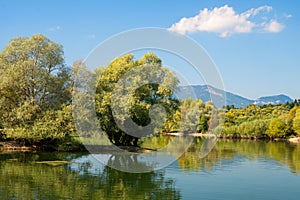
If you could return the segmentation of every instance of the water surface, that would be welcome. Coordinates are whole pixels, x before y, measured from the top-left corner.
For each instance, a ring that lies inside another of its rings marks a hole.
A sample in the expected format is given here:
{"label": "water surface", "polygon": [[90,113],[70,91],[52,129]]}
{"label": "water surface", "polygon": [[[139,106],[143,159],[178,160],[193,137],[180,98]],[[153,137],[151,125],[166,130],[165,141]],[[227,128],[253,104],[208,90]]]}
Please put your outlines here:
{"label": "water surface", "polygon": [[[113,169],[98,162],[97,157],[106,157],[109,162],[118,162],[125,157],[106,154],[60,153],[22,153],[0,154],[0,199],[244,199],[299,199],[300,193],[300,146],[282,142],[240,141],[219,141],[210,153],[204,158],[200,158],[199,151],[203,141],[197,138],[191,146],[179,159],[163,169],[147,173],[127,173]],[[55,166],[39,163],[46,160],[67,160],[71,163]],[[126,159],[121,161],[126,164]],[[146,165],[144,162],[139,164]]]}

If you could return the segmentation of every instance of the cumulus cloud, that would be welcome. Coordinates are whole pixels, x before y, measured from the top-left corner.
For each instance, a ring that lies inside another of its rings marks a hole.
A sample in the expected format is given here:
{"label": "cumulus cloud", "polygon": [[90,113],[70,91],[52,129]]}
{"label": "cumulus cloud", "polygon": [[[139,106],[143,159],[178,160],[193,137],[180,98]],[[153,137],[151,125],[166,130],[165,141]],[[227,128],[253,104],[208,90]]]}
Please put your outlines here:
{"label": "cumulus cloud", "polygon": [[250,16],[254,16],[258,15],[261,11],[271,12],[272,11],[272,7],[270,6],[263,6],[256,8],[252,8],[241,14],[247,16],[248,19]]}
{"label": "cumulus cloud", "polygon": [[275,33],[281,32],[284,28],[284,25],[280,23],[275,20],[271,20],[270,22],[263,25],[263,27],[264,31],[268,32]]}
{"label": "cumulus cloud", "polygon": [[[252,8],[243,13],[238,13],[231,7],[224,5],[224,6],[215,8],[211,10],[207,8],[200,10],[199,14],[195,16],[187,18],[185,17],[181,19],[170,27],[169,30],[182,34],[201,32],[211,32],[219,34],[220,37],[226,37],[234,34],[241,33],[250,33],[257,29],[261,29],[265,32],[279,32],[283,30],[284,26],[275,20],[271,20],[268,24],[266,21],[268,19],[264,16],[262,17],[264,21],[259,23],[254,20],[254,17],[263,13],[266,14],[272,11],[272,6],[263,6],[256,8]],[[259,25],[263,23],[263,26]]]}

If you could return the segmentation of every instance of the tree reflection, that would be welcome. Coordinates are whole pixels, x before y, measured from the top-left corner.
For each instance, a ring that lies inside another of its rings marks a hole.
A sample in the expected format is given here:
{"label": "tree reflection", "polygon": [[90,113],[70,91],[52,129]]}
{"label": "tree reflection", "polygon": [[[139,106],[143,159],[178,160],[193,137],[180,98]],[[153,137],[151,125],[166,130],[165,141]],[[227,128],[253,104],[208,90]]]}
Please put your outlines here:
{"label": "tree reflection", "polygon": [[296,145],[286,142],[277,142],[255,141],[248,140],[244,141],[223,140],[219,140],[215,146],[209,154],[205,157],[201,159],[201,148],[203,145],[203,140],[200,138],[195,138],[195,139],[190,147],[178,160],[179,167],[185,170],[191,171],[196,170],[212,170],[214,166],[220,165],[225,163],[238,161],[238,159],[233,159],[238,156],[243,156],[249,159],[269,158],[289,167],[291,172],[296,174],[300,174],[300,145]]}
{"label": "tree reflection", "polygon": [[[34,163],[42,158],[37,154],[0,155],[0,199],[180,199],[180,193],[175,188],[173,179],[165,178],[164,171],[158,171],[138,174],[122,172],[106,166],[96,173],[91,173],[90,169],[94,163],[84,162],[69,165],[55,166],[57,167]],[[110,162],[128,162],[127,157],[117,156],[111,156]],[[73,160],[74,156],[59,156],[56,157]],[[77,165],[76,171],[71,166]],[[80,160],[80,157],[75,160]]]}
{"label": "tree reflection", "polygon": [[104,199],[166,199],[180,199],[180,193],[174,189],[174,181],[171,179],[165,179],[163,171],[154,172],[142,173],[137,174],[124,172],[113,169],[109,167],[105,167],[103,174],[100,179],[101,182],[109,185],[109,187],[104,187],[103,189]]}
{"label": "tree reflection", "polygon": [[[174,179],[166,178],[165,171],[162,170],[145,173],[128,173],[116,170],[85,158],[92,155],[72,154],[41,153],[37,154],[20,153],[22,154],[0,154],[0,199],[181,199],[181,194],[175,187],[175,183]],[[294,145],[289,143],[283,142],[245,141],[219,140],[210,153],[206,157],[201,158],[200,152],[207,147],[200,138],[196,138],[188,149],[178,160],[178,165],[180,169],[193,171],[208,170],[217,170],[219,166],[225,167],[233,162],[239,162],[242,157],[249,160],[264,159],[269,160],[271,159],[289,167],[292,173],[300,174],[300,145]],[[129,167],[133,163],[138,164],[138,167],[149,169],[153,168],[140,160],[137,153],[129,156],[124,154],[118,154],[112,155],[106,154],[108,165],[115,166]],[[56,167],[35,163],[44,160],[70,160],[72,164],[57,166]]]}

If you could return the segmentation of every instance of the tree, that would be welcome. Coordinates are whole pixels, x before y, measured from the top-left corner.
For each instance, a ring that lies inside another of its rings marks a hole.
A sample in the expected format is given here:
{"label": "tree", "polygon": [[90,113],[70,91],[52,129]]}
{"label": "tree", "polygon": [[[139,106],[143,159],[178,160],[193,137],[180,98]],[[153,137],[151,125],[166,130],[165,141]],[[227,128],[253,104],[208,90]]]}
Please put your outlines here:
{"label": "tree", "polygon": [[235,125],[235,121],[236,117],[234,111],[232,110],[228,110],[230,111],[226,112],[225,117],[225,121],[224,125],[228,127],[231,126]]}
{"label": "tree", "polygon": [[8,45],[0,52],[0,123],[5,128],[10,130],[18,127],[22,129],[32,126],[36,120],[42,117],[43,113],[50,109],[59,110],[63,103],[70,103],[71,97],[70,84],[70,70],[64,65],[64,61],[62,45],[53,42],[43,35],[39,34],[31,37],[19,37],[12,39]]}
{"label": "tree", "polygon": [[300,109],[297,109],[295,116],[294,120],[293,118],[293,123],[292,125],[294,132],[298,134],[299,136],[300,134]]}
{"label": "tree", "polygon": [[161,60],[153,53],[148,53],[136,61],[131,53],[115,59],[106,67],[96,70],[97,77],[96,90],[96,111],[101,127],[107,134],[111,142],[117,145],[138,146],[138,139],[142,137],[152,135],[159,132],[165,123],[165,119],[173,113],[176,106],[176,102],[172,97],[173,92],[178,82],[178,81],[170,70],[162,66]]}
{"label": "tree", "polygon": [[199,121],[198,132],[203,133],[207,132],[209,127],[208,123],[209,119],[209,118],[206,114],[202,113]]}
{"label": "tree", "polygon": [[286,117],[286,121],[288,129],[289,130],[287,130],[290,135],[294,133],[295,133],[293,125],[294,117],[295,119],[296,112],[299,108],[300,107],[294,106],[288,111],[290,112],[286,115],[285,119]]}
{"label": "tree", "polygon": [[197,133],[195,132],[199,131],[199,123],[200,117],[203,112],[203,110],[201,110],[201,107],[203,107],[202,100],[194,100],[191,98],[187,98],[182,101],[180,106],[179,107],[180,113],[180,117],[178,121],[177,120],[179,131],[186,134],[193,133]]}
{"label": "tree", "polygon": [[271,137],[282,137],[286,135],[287,131],[287,127],[286,123],[280,118],[279,117],[272,119],[270,123],[269,127],[267,131]]}

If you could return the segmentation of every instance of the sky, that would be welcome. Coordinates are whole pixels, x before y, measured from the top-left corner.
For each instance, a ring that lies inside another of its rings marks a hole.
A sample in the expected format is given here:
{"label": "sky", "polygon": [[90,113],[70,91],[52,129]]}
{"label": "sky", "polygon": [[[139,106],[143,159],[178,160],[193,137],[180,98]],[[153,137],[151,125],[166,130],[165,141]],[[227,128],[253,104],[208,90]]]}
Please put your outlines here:
{"label": "sky", "polygon": [[[255,99],[262,96],[285,94],[294,99],[300,99],[300,43],[299,39],[300,33],[300,1],[296,0],[278,1],[250,0],[252,1],[214,0],[209,1],[191,0],[180,1],[176,0],[112,0],[108,1],[70,0],[0,0],[0,50],[7,46],[10,39],[19,36],[29,37],[34,34],[42,33],[52,40],[63,45],[66,65],[71,66],[74,61],[85,58],[98,44],[118,33],[137,28],[152,27],[165,28],[169,30],[186,36],[194,40],[204,48],[215,64],[223,81],[225,90],[248,98]],[[178,66],[183,63],[178,61]]]}

